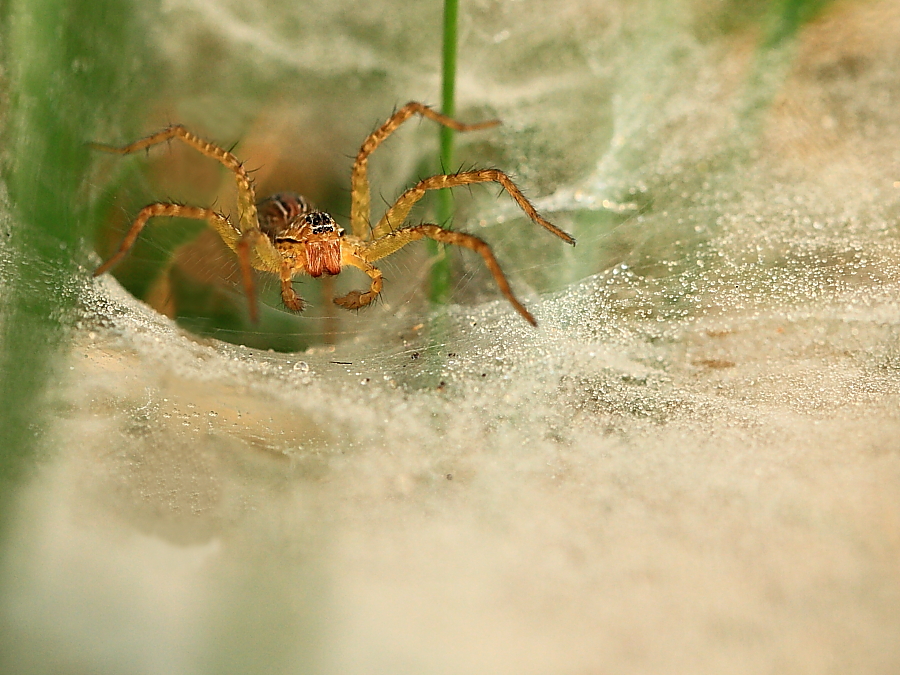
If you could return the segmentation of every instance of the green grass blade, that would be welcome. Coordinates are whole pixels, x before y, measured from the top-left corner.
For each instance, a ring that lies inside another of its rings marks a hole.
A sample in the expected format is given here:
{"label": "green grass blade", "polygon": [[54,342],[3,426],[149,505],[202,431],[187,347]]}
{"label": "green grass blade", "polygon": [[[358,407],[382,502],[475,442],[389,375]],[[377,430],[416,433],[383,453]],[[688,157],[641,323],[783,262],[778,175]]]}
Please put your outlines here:
{"label": "green grass blade", "polygon": [[[455,113],[455,84],[456,72],[458,0],[444,0],[442,82],[442,113],[452,117]],[[430,278],[430,298],[434,303],[443,304],[448,301],[451,285],[451,271],[449,259],[445,256],[438,257],[443,251],[443,245],[436,242],[429,242],[431,254],[438,258],[432,268]],[[440,127],[440,169],[446,173],[454,170],[454,130],[444,127]],[[453,198],[450,189],[439,191],[437,206],[437,219],[440,226],[451,227],[453,216]]]}

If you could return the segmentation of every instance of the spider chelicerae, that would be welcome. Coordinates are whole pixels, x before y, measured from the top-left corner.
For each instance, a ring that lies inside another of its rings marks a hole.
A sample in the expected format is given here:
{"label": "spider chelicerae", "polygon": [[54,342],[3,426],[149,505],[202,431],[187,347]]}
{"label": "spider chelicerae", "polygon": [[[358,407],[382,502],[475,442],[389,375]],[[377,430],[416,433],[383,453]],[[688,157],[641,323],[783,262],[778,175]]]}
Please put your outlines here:
{"label": "spider chelicerae", "polygon": [[124,155],[176,138],[233,171],[237,186],[238,224],[213,209],[158,202],[142,208],[114,255],[95,270],[94,276],[105,273],[127,255],[146,223],[153,217],[178,217],[205,220],[239,257],[244,288],[248,298],[251,319],[256,321],[258,314],[252,269],[279,275],[284,306],[298,313],[306,306],[291,284],[295,275],[308,274],[313,277],[339,274],[345,266],[356,267],[370,277],[368,291],[353,291],[333,301],[342,308],[357,309],[370,304],[382,290],[382,272],[372,263],[423,237],[467,248],[480,254],[504,296],[530,324],[537,325],[534,317],[515,296],[489,245],[473,235],[446,229],[433,224],[403,225],[413,205],[428,191],[476,183],[499,183],[533,221],[572,246],[575,239],[543,218],[506,173],[495,169],[482,169],[429,177],[405,191],[373,227],[370,221],[370,189],[366,171],[370,154],[407,119],[417,114],[457,131],[470,131],[497,126],[498,119],[469,125],[461,123],[417,102],[409,102],[366,138],[355,159],[351,179],[351,235],[347,235],[329,214],[316,209],[297,193],[280,193],[257,202],[252,180],[243,165],[232,153],[193,134],[179,124],[122,147],[93,143],[92,148]]}

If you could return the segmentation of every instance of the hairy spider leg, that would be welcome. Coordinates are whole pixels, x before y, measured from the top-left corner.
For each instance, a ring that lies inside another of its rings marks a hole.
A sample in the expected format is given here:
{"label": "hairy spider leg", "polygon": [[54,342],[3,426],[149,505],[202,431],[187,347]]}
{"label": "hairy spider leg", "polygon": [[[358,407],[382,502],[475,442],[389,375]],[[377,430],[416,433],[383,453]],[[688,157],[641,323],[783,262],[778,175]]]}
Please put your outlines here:
{"label": "hairy spider leg", "polygon": [[96,143],[89,144],[93,149],[125,156],[175,138],[180,140],[201,153],[219,162],[234,173],[238,192],[239,231],[235,229],[227,219],[211,210],[170,204],[153,204],[142,210],[122,244],[118,253],[96,270],[95,276],[103,273],[120,260],[131,246],[148,219],[154,216],[174,216],[204,219],[217,231],[228,246],[237,253],[241,265],[244,284],[248,297],[251,319],[256,322],[258,315],[251,268],[278,273],[281,265],[281,257],[270,240],[260,232],[255,195],[252,181],[240,161],[231,153],[214,144],[200,138],[181,125],[173,125],[161,131],[122,147]]}
{"label": "hairy spider leg", "polygon": [[122,260],[133,246],[143,228],[151,217],[179,217],[202,220],[206,220],[211,227],[216,230],[228,246],[235,250],[241,235],[224,216],[210,209],[186,206],[169,203],[154,203],[143,208],[135,219],[116,252],[93,272],[93,276],[98,276],[108,271]]}
{"label": "hairy spider leg", "polygon": [[242,234],[250,230],[259,230],[255,193],[250,177],[239,160],[231,153],[212,143],[204,140],[181,125],[174,125],[149,136],[122,147],[96,143],[89,144],[95,149],[112,153],[126,155],[151,147],[174,138],[178,139],[205,155],[216,160],[234,173],[238,192],[238,203],[240,230]]}
{"label": "hairy spider leg", "polygon": [[514,295],[504,274],[489,245],[479,238],[469,234],[447,230],[431,223],[393,231],[371,242],[362,245],[358,251],[359,257],[365,261],[372,262],[390,255],[411,242],[424,238],[429,238],[442,243],[455,245],[470,249],[480,254],[502,293],[518,312],[533,326],[537,325],[535,318]]}
{"label": "hairy spider leg", "polygon": [[576,241],[572,236],[555,226],[542,217],[514,183],[504,172],[494,169],[486,169],[462,172],[457,174],[433,176],[422,180],[402,194],[395,203],[384,215],[373,232],[373,239],[377,240],[402,226],[414,204],[422,198],[428,190],[435,190],[476,183],[493,182],[500,184],[532,220],[567,243],[575,245]]}
{"label": "hairy spider leg", "polygon": [[369,304],[381,293],[383,285],[383,279],[381,271],[360,254],[360,242],[352,239],[341,239],[341,262],[343,266],[349,265],[358,268],[368,275],[371,279],[370,288],[368,292],[352,291],[344,296],[334,299],[334,303],[347,309],[358,309]]}
{"label": "hairy spider leg", "polygon": [[256,321],[257,311],[251,265],[260,269],[268,269],[261,259],[254,261],[248,239],[243,237],[232,225],[225,216],[207,208],[192,207],[169,203],[154,203],[143,208],[135,219],[116,252],[93,272],[93,276],[98,276],[108,271],[122,260],[134,245],[140,233],[151,217],[177,217],[204,220],[216,231],[229,248],[236,252],[241,262],[242,274],[245,291],[248,296],[251,317]]}
{"label": "hairy spider leg", "polygon": [[368,157],[379,145],[405,121],[416,114],[426,117],[442,125],[461,132],[490,128],[500,124],[500,120],[493,120],[472,124],[464,124],[437,112],[422,103],[411,101],[398,110],[383,124],[366,138],[359,151],[353,167],[351,181],[351,228],[354,235],[364,240],[376,238],[370,230],[371,207],[370,202],[370,188],[367,176]]}

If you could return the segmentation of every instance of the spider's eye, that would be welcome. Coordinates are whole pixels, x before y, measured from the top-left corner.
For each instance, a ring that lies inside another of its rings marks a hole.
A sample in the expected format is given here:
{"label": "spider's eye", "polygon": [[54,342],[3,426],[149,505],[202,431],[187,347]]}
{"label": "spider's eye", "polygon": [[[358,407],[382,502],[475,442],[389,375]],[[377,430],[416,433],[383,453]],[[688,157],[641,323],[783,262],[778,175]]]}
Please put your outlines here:
{"label": "spider's eye", "polygon": [[331,216],[323,212],[316,211],[306,215],[305,218],[306,224],[310,227],[312,234],[322,234],[330,232],[336,232],[340,234],[341,230]]}

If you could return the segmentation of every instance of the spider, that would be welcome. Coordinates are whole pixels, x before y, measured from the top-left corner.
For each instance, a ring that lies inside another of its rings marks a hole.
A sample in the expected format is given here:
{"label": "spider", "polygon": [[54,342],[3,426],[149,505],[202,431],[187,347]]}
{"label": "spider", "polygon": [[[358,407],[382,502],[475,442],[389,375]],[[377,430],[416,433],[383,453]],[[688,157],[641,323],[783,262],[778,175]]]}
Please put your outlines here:
{"label": "spider", "polygon": [[370,188],[366,172],[371,153],[406,120],[417,114],[457,131],[470,131],[497,126],[498,120],[465,125],[418,102],[409,102],[366,138],[355,159],[351,178],[351,235],[347,235],[329,214],[315,209],[302,196],[292,193],[280,193],[257,202],[252,180],[243,165],[232,153],[199,137],[178,124],[122,147],[93,143],[92,148],[125,156],[175,138],[222,164],[234,174],[238,193],[238,223],[213,209],[159,202],[143,207],[114,254],[94,271],[94,277],[107,272],[127,255],[146,223],[153,217],[177,217],[205,220],[238,256],[251,319],[256,322],[258,315],[252,268],[279,276],[283,303],[291,311],[302,312],[306,305],[291,284],[295,275],[308,274],[313,277],[339,274],[346,265],[358,268],[371,279],[368,291],[353,291],[333,301],[341,307],[355,310],[370,304],[382,290],[382,272],[372,263],[423,237],[479,252],[503,295],[529,324],[537,325],[535,318],[516,298],[489,245],[477,237],[430,224],[403,225],[412,207],[427,191],[475,183],[497,182],[533,221],[572,246],[575,239],[543,218],[506,173],[495,169],[472,170],[426,178],[404,192],[373,227],[370,223]]}

